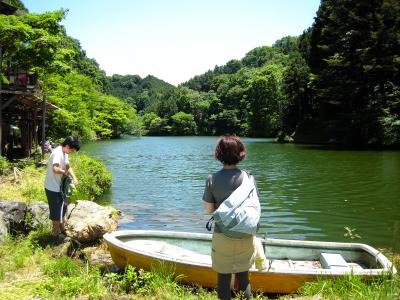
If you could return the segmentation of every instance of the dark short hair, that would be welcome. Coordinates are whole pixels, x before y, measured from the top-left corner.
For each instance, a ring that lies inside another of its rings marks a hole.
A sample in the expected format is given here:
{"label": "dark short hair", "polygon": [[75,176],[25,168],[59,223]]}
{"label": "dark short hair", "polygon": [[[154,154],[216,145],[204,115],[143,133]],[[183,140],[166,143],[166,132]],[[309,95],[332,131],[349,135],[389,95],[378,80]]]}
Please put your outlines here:
{"label": "dark short hair", "polygon": [[79,138],[74,136],[68,136],[61,145],[64,147],[68,145],[70,147],[68,148],[74,149],[78,152],[81,146],[81,142]]}
{"label": "dark short hair", "polygon": [[220,137],[215,150],[215,158],[224,164],[237,164],[245,158],[246,154],[246,150],[244,145],[241,141],[239,137],[235,135],[226,135]]}

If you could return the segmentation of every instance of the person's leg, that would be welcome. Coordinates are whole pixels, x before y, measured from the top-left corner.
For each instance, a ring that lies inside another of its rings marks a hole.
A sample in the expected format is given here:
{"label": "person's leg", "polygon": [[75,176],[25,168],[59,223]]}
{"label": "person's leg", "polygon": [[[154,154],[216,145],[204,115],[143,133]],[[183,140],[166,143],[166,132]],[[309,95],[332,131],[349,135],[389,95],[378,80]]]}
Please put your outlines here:
{"label": "person's leg", "polygon": [[247,271],[245,272],[241,272],[236,274],[238,282],[238,289],[241,294],[241,297],[244,297],[244,299],[250,299],[251,297],[251,286],[249,280],[249,272]]}
{"label": "person's leg", "polygon": [[52,233],[56,235],[57,235],[62,232],[61,229],[61,225],[59,221],[52,220]]}
{"label": "person's leg", "polygon": [[222,300],[230,300],[231,298],[231,291],[230,287],[231,279],[231,274],[226,274],[218,273],[218,281],[217,288],[218,298]]}
{"label": "person's leg", "polygon": [[[64,232],[64,222],[65,218],[64,218],[66,211],[66,207],[64,204],[61,193],[50,191],[46,189],[45,190],[48,201],[49,209],[49,217],[52,222],[52,230],[53,234],[58,235]],[[63,221],[63,222],[60,221],[62,215]],[[63,211],[60,210],[63,209]]]}

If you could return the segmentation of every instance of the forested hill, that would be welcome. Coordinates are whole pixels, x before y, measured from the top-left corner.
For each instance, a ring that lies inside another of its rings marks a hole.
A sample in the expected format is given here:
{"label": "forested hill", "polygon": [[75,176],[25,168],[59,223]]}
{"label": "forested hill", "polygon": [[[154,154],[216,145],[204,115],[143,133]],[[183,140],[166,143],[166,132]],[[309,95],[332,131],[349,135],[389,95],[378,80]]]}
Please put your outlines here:
{"label": "forested hill", "polygon": [[138,111],[141,111],[157,102],[162,94],[166,93],[170,90],[174,88],[174,86],[153,76],[149,75],[142,79],[139,75],[121,75],[115,74],[106,79],[106,91],[110,94],[120,98],[136,107]]}

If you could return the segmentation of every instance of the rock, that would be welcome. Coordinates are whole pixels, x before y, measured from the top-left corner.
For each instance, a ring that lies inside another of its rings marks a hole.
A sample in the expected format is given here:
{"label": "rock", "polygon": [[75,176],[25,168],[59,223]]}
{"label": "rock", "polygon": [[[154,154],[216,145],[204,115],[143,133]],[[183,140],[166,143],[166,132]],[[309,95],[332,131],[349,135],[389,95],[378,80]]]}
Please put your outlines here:
{"label": "rock", "polygon": [[110,252],[106,249],[108,248],[102,246],[98,247],[88,247],[81,250],[81,252],[83,255],[85,259],[87,259],[89,266],[97,266],[103,272],[115,272],[118,268],[113,261]]}
{"label": "rock", "polygon": [[8,235],[8,230],[7,225],[4,219],[4,214],[1,210],[0,212],[0,243],[3,243],[6,239]]}
{"label": "rock", "polygon": [[28,206],[28,213],[29,211],[31,217],[26,219],[29,219],[29,223],[28,225],[33,229],[49,225],[50,221],[49,220],[49,209],[48,204],[41,201],[39,202],[38,202]]}
{"label": "rock", "polygon": [[104,207],[90,201],[79,200],[76,204],[70,204],[68,207],[66,226],[67,234],[74,240],[81,243],[87,243],[95,241],[101,238],[105,233],[114,231],[117,229],[119,214],[115,209],[108,207]]}
{"label": "rock", "polygon": [[7,200],[2,200],[0,203],[0,209],[4,214],[4,220],[8,226],[10,233],[21,232],[26,232],[26,226],[25,220],[27,209],[27,205],[23,202]]}
{"label": "rock", "polygon": [[72,241],[67,241],[69,242],[62,243],[58,243],[58,244],[54,246],[54,257],[60,258],[64,256],[69,256],[70,258],[73,254],[75,250],[75,249],[74,245]]}

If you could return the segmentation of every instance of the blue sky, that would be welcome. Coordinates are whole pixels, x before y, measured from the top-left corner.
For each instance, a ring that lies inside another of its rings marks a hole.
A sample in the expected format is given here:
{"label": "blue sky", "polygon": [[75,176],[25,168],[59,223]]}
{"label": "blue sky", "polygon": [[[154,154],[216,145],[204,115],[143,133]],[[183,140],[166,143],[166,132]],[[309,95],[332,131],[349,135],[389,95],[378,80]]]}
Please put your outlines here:
{"label": "blue sky", "polygon": [[276,40],[288,35],[299,35],[313,23],[320,1],[315,0],[114,0],[22,0],[31,13],[41,13],[62,8],[70,10],[62,23],[70,36],[79,40],[88,57],[96,59],[100,66],[108,75],[117,74],[137,74],[144,77],[150,74],[175,85],[185,81],[196,75],[202,74],[216,65],[222,65],[231,59],[240,59],[253,48],[265,45],[272,45]]}

